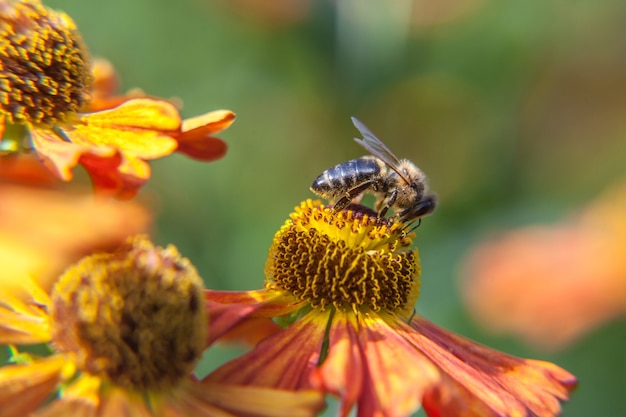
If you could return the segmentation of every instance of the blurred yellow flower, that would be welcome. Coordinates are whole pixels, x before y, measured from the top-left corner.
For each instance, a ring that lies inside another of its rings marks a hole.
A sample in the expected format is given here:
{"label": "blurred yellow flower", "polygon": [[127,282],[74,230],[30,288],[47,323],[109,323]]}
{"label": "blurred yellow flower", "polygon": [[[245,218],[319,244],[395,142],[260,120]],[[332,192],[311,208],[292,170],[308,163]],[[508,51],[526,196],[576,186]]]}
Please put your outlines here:
{"label": "blurred yellow flower", "polygon": [[[68,15],[45,8],[38,0],[3,0],[0,4],[0,130],[4,142],[0,149],[19,149],[22,138],[26,135],[41,160],[55,175],[66,181],[72,179],[72,169],[80,163],[90,175],[97,192],[122,198],[131,198],[150,177],[150,168],[146,161],[163,157],[178,151],[204,161],[218,159],[226,153],[226,144],[211,136],[230,126],[236,116],[232,112],[224,110],[212,112],[183,122],[176,107],[167,101],[145,96],[128,96],[116,102],[114,107],[101,106],[112,86],[101,82],[106,76],[96,71],[96,78],[95,90],[89,54],[74,23]],[[100,110],[84,113],[95,96]]]}
{"label": "blurred yellow flower", "polygon": [[[312,391],[295,393],[269,389],[221,384],[199,384],[191,374],[207,343],[207,316],[202,294],[203,284],[193,265],[172,246],[166,248],[156,247],[144,237],[135,237],[111,252],[93,254],[70,266],[48,292],[42,289],[33,278],[25,277],[16,284],[26,297],[20,297],[0,280],[0,343],[19,344],[46,343],[52,351],[51,355],[42,357],[13,350],[13,363],[0,368],[0,408],[4,417],[21,417],[33,412],[38,416],[222,416],[313,416],[324,406],[322,395]],[[59,396],[50,402],[44,401],[56,392]]]}
{"label": "blurred yellow flower", "polygon": [[561,348],[592,329],[609,320],[626,315],[626,260],[623,255],[626,244],[626,188],[623,184],[612,187],[575,217],[559,224],[547,226],[531,226],[510,231],[502,235],[480,243],[469,252],[462,271],[463,294],[471,312],[480,323],[495,331],[511,333],[520,336],[533,345],[551,349]]}
{"label": "blurred yellow flower", "polygon": [[422,405],[428,416],[519,416],[523,415],[554,416],[560,412],[559,400],[566,400],[576,384],[574,376],[554,364],[509,356],[445,331],[414,313],[413,306],[418,297],[420,268],[417,251],[410,250],[413,235],[406,235],[405,224],[380,218],[368,208],[352,205],[350,209],[336,213],[317,202],[307,200],[300,205],[274,237],[266,266],[266,284],[263,290],[244,292],[206,291],[206,298],[212,320],[211,340],[217,339],[253,318],[272,318],[284,328],[260,341],[252,351],[222,366],[206,377],[203,383],[229,383],[290,389],[314,388],[338,395],[341,400],[341,415],[346,417],[355,406],[357,416],[409,416]]}

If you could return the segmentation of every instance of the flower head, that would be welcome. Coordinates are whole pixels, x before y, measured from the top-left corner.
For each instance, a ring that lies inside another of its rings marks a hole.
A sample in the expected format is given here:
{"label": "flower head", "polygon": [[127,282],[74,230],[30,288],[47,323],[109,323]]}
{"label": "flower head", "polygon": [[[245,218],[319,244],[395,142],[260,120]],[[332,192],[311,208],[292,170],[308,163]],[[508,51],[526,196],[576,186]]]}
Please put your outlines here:
{"label": "flower head", "polygon": [[420,270],[417,252],[410,248],[413,236],[406,233],[404,224],[381,219],[368,209],[357,205],[336,213],[320,204],[309,200],[301,204],[275,236],[266,265],[266,284],[263,290],[242,293],[208,291],[206,297],[215,325],[211,338],[215,339],[252,318],[273,318],[284,328],[261,340],[251,352],[220,367],[205,379],[204,383],[223,382],[295,389],[312,387],[338,395],[341,399],[343,416],[356,406],[358,416],[408,416],[422,404],[427,414],[433,416],[518,416],[525,415],[554,416],[560,412],[559,400],[565,400],[577,382],[572,375],[555,365],[539,361],[516,358],[490,349],[443,330],[413,312],[413,305],[419,294]]}
{"label": "flower head", "polygon": [[[163,157],[178,151],[204,161],[219,159],[226,151],[226,144],[212,136],[230,125],[236,116],[230,111],[211,112],[188,121],[182,121],[177,108],[168,101],[140,95],[132,95],[107,101],[111,107],[102,104],[111,94],[110,85],[102,82],[102,76],[96,79],[95,90],[90,56],[73,21],[68,16],[45,7],[36,0],[10,0],[0,4],[0,132],[3,136],[1,149],[17,149],[25,134],[41,160],[55,175],[66,181],[72,179],[72,169],[80,163],[89,173],[97,191],[122,198],[131,198],[150,176],[150,169],[146,161]],[[100,104],[92,106],[99,111],[85,112],[94,98]]]}
{"label": "flower head", "polygon": [[269,400],[290,404],[295,415],[313,415],[322,405],[322,398],[314,392],[288,393],[274,390],[218,384],[199,385],[191,374],[206,345],[207,317],[202,294],[203,284],[193,265],[172,246],[166,248],[156,247],[144,237],[134,237],[114,251],[87,256],[67,269],[48,293],[40,288],[34,280],[25,280],[21,288],[29,295],[24,299],[16,299],[11,292],[2,291],[3,318],[0,329],[0,343],[47,343],[53,354],[44,358],[14,351],[14,364],[0,368],[0,408],[10,411],[9,416],[22,416],[38,408],[51,393],[58,391],[58,398],[38,410],[39,416],[72,415],[81,412],[85,415],[119,415],[120,410],[126,410],[126,415],[253,415],[263,416],[282,415],[271,407],[262,407]]}

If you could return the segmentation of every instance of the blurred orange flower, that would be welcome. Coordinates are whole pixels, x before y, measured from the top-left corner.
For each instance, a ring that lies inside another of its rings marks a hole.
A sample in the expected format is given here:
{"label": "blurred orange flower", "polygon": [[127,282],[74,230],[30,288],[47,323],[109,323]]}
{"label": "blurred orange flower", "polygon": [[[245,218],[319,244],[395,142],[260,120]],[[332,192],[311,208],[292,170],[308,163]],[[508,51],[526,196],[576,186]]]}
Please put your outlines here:
{"label": "blurred orange flower", "polygon": [[626,243],[626,185],[619,185],[611,188],[574,218],[552,226],[534,226],[513,230],[479,244],[470,251],[462,271],[463,294],[471,312],[479,322],[493,330],[518,335],[535,346],[554,349],[563,347],[604,322],[626,314],[626,259],[623,254]]}
{"label": "blurred orange flower", "polygon": [[[183,122],[176,107],[168,101],[140,95],[129,95],[117,100],[111,98],[113,84],[102,81],[112,77],[95,67],[95,89],[89,54],[74,23],[69,16],[46,8],[36,0],[2,2],[0,9],[0,110],[0,131],[4,142],[20,142],[24,136],[29,136],[31,144],[44,164],[61,179],[67,181],[72,178],[72,169],[78,164],[82,165],[90,175],[97,192],[122,198],[131,198],[150,177],[150,168],[146,161],[167,156],[176,150],[198,159],[206,161],[222,158],[226,151],[225,143],[212,136],[230,126],[236,116],[232,112],[224,110],[212,112]],[[85,113],[95,97],[94,107],[100,110]],[[11,148],[15,146],[3,145],[0,149]]]}
{"label": "blurred orange flower", "polygon": [[274,319],[283,330],[268,329],[270,335],[260,341],[252,351],[220,367],[206,377],[203,383],[227,383],[288,389],[317,389],[340,396],[342,416],[347,416],[355,406],[358,417],[381,416],[394,417],[409,416],[422,405],[428,416],[468,417],[536,415],[546,417],[560,414],[560,401],[567,399],[577,382],[573,375],[551,363],[513,357],[477,344],[440,328],[414,313],[413,306],[418,297],[420,268],[417,251],[409,249],[413,235],[406,235],[405,224],[381,219],[371,210],[356,205],[336,213],[317,202],[306,200],[275,235],[266,266],[266,284],[263,290],[243,292],[206,291],[206,300],[212,320],[210,342],[255,318]]}
{"label": "blurred orange flower", "polygon": [[[43,188],[35,188],[0,182],[0,266],[0,285],[12,285],[27,277],[37,277],[38,285],[48,290],[58,275],[68,264],[93,251],[106,249],[117,245],[129,235],[146,231],[151,222],[151,216],[146,209],[137,203],[95,200],[91,194],[70,193]],[[2,160],[0,170],[6,174],[6,160]],[[15,169],[19,175],[24,175],[22,171]]]}

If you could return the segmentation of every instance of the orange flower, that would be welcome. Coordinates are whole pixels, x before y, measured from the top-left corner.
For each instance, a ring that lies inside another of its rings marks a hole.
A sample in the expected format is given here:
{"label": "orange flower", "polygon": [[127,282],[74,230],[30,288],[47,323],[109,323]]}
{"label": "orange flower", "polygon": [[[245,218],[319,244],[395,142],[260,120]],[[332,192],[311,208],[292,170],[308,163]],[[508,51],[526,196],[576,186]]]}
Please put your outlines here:
{"label": "orange flower", "polygon": [[[111,252],[90,255],[69,267],[50,290],[46,291],[27,275],[11,286],[0,279],[0,343],[23,344],[46,343],[52,354],[43,357],[12,350],[12,364],[0,367],[0,408],[4,417],[21,417],[34,412],[41,417],[74,415],[87,416],[241,416],[314,416],[323,406],[323,395],[312,391],[293,393],[273,389],[219,384],[200,384],[190,375],[206,346],[207,316],[202,304],[202,280],[191,263],[180,255],[175,247],[157,248],[144,237],[135,237]],[[46,399],[57,392],[59,397],[46,403]]]}
{"label": "orange flower", "polygon": [[[88,108],[93,95],[102,103],[102,93],[109,94],[108,87],[100,82],[96,85],[100,90],[93,90],[93,80],[88,52],[73,21],[66,15],[46,8],[36,0],[3,1],[0,10],[0,81],[2,93],[0,97],[0,130],[4,142],[19,143],[24,135],[29,136],[32,146],[45,165],[62,180],[69,181],[72,177],[72,169],[79,163],[88,171],[97,192],[122,198],[131,198],[150,176],[150,168],[146,161],[163,157],[177,151],[207,162],[222,157],[226,151],[225,143],[212,136],[230,126],[236,116],[232,112],[224,110],[212,112],[183,122],[176,107],[167,101],[149,97],[128,96],[118,101],[114,107],[88,113],[80,113]],[[0,149],[13,147],[4,144]]]}
{"label": "orange flower", "polygon": [[370,210],[354,205],[348,210],[336,213],[320,204],[309,200],[301,204],[275,236],[266,265],[266,284],[264,289],[250,292],[230,292],[206,291],[206,300],[212,320],[211,342],[251,319],[272,318],[284,328],[262,340],[252,351],[222,366],[206,377],[203,383],[228,383],[289,389],[315,388],[338,395],[341,400],[341,415],[345,416],[356,406],[356,416],[409,416],[422,404],[428,416],[519,416],[523,415],[554,416],[560,412],[559,400],[566,400],[577,381],[566,371],[551,363],[508,356],[443,330],[414,313],[413,306],[418,297],[420,268],[417,251],[411,250],[412,236],[405,233],[405,224],[379,218]]}
{"label": "orange flower", "polygon": [[503,235],[479,244],[469,252],[463,271],[463,293],[472,314],[483,324],[492,330],[519,335],[531,344],[550,349],[561,348],[600,324],[626,314],[626,261],[623,256],[626,245],[626,186],[614,186],[575,218],[552,226],[532,226],[511,231]]}

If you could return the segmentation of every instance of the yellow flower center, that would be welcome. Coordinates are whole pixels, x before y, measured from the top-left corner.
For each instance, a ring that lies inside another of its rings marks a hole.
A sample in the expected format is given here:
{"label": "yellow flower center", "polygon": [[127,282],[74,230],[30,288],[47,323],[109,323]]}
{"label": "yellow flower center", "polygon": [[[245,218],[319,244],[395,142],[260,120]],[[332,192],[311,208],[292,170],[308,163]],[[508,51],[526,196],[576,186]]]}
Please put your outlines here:
{"label": "yellow flower center", "polygon": [[315,308],[325,309],[329,305],[341,310],[362,311],[367,308],[377,312],[381,309],[409,315],[419,294],[419,279],[420,267],[417,251],[409,248],[413,236],[404,233],[404,224],[381,219],[364,207],[352,205],[350,210],[345,210],[335,213],[318,202],[307,200],[301,204],[275,236],[266,265],[266,288],[289,292],[299,301],[305,301]]}
{"label": "yellow flower center", "polygon": [[7,0],[0,3],[0,112],[6,116],[9,123],[16,124],[28,123],[50,125],[65,118],[68,114],[76,112],[88,101],[92,81],[88,53],[74,23],[67,15],[48,9],[35,0]]}
{"label": "yellow flower center", "polygon": [[52,342],[56,349],[73,357],[79,368],[90,374],[106,378],[120,386],[141,391],[169,388],[191,373],[205,346],[207,321],[202,292],[202,281],[192,264],[180,255],[174,247],[156,248],[146,238],[138,237],[113,253],[101,253],[84,258],[66,271],[53,289],[51,314]]}

